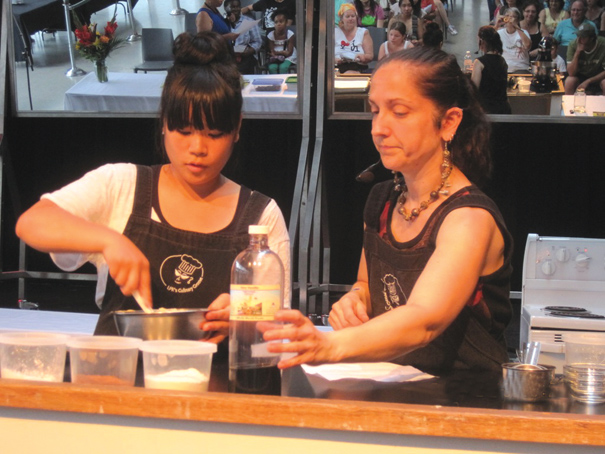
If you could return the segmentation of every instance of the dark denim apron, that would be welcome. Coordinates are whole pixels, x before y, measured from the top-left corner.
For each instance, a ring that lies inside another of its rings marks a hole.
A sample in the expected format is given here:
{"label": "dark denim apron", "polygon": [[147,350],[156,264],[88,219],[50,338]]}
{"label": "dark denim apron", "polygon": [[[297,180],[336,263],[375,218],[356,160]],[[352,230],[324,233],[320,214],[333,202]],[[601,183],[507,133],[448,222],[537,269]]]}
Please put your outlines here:
{"label": "dark denim apron", "polygon": [[[364,244],[373,314],[374,317],[406,304],[411,291],[435,249],[437,233],[445,216],[454,209],[462,206],[483,207],[493,215],[504,236],[507,248],[504,266],[491,276],[490,285],[483,285],[483,299],[475,306],[466,306],[450,326],[427,346],[413,351],[399,358],[394,362],[410,365],[429,373],[438,374],[454,369],[465,369],[500,370],[500,365],[508,360],[503,334],[504,327],[510,319],[512,311],[508,297],[511,267],[512,239],[506,230],[501,216],[490,199],[474,187],[464,188],[464,196],[456,193],[441,204],[433,214],[421,234],[403,247],[394,246],[395,241],[389,233],[391,243],[380,237],[378,229],[380,215],[389,196],[391,200],[388,222],[389,226],[398,193],[393,194],[388,185],[381,189],[371,194],[366,207],[365,215],[367,228],[364,234]],[[498,329],[492,326],[494,316],[499,318]],[[448,288],[444,287],[440,291],[447,295]],[[460,257],[460,266],[464,266],[464,258]]]}
{"label": "dark denim apron", "polygon": [[[123,234],[140,249],[150,262],[153,304],[155,308],[206,308],[220,293],[229,293],[231,266],[237,254],[246,248],[249,242],[248,226],[257,223],[270,199],[262,194],[242,187],[235,215],[231,224],[221,231],[208,234],[180,230],[165,223],[155,222],[151,218],[153,196],[161,166],[153,167],[137,166],[137,179],[133,210]],[[100,317],[94,334],[118,335],[111,312],[117,310],[140,309],[132,296],[125,297],[109,275]]]}

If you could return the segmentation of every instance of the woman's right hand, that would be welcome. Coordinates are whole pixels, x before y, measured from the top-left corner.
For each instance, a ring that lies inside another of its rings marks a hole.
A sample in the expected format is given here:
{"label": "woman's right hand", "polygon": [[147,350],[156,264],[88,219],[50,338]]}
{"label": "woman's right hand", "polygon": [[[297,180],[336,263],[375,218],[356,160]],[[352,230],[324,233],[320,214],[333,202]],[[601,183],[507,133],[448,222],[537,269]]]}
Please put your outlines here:
{"label": "woman's right hand", "polygon": [[366,305],[362,298],[362,289],[357,290],[353,290],[344,295],[342,298],[333,305],[329,315],[329,322],[332,327],[337,330],[353,326],[358,326],[368,321],[369,317],[367,312]]}
{"label": "woman's right hand", "polygon": [[124,295],[129,296],[138,291],[145,302],[152,308],[151,281],[149,267],[149,262],[145,256],[132,241],[123,235],[116,232],[114,232],[103,249],[102,253],[109,267],[109,273]]}

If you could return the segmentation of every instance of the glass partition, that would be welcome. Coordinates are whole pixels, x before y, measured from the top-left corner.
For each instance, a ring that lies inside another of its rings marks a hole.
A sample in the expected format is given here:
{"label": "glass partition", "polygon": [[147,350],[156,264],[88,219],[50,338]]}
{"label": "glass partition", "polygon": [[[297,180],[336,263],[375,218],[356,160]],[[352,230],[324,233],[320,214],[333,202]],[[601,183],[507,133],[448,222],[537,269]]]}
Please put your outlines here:
{"label": "glass partition", "polygon": [[[17,116],[156,116],[166,71],[140,72],[135,73],[133,68],[143,62],[142,30],[148,28],[162,28],[172,30],[173,37],[195,26],[195,16],[203,3],[197,0],[173,0],[160,2],[129,0],[115,2],[107,0],[91,0],[75,10],[84,12],[83,16],[96,24],[102,33],[106,24],[117,11],[117,36],[126,41],[121,48],[113,50],[107,59],[108,83],[97,82],[94,62],[81,57],[75,47],[75,37],[70,40],[66,31],[63,0],[3,0],[12,12],[9,51],[12,74],[12,93]],[[244,115],[248,118],[300,118],[302,99],[304,13],[302,0],[296,0],[296,24],[289,27],[295,34],[299,59],[296,65],[292,65],[288,74],[268,74],[261,58],[255,68],[244,75]],[[250,17],[262,19],[262,12],[251,12]],[[266,42],[265,32],[259,25],[261,41]],[[242,0],[242,7],[252,1]]]}
{"label": "glass partition", "polygon": [[[590,107],[588,113],[581,116],[572,113],[573,105],[573,96],[565,96],[561,78],[559,78],[559,88],[550,93],[523,92],[518,86],[531,79],[531,75],[510,74],[508,96],[513,115],[491,115],[492,120],[500,122],[562,122],[605,123],[605,96],[589,96]],[[335,69],[334,61],[340,57],[342,45],[337,46],[336,27],[338,16],[336,9],[341,6],[344,0],[334,0],[335,7],[328,6],[326,14],[327,26],[328,67],[333,69],[328,73],[328,106],[330,118],[370,119],[367,97],[371,69],[377,59],[379,46],[386,40],[386,33],[376,33],[375,27],[368,26],[371,38],[379,42],[373,42],[374,60],[362,74],[342,73]],[[458,62],[462,66],[465,53],[469,50],[473,60],[479,57],[477,33],[480,27],[489,23],[488,3],[484,2],[467,2],[456,0],[443,0],[448,21],[458,31],[455,35],[446,29],[442,49],[457,56]],[[393,7],[390,0],[376,1],[382,5],[388,4]],[[331,5],[332,0],[327,0],[327,4]]]}

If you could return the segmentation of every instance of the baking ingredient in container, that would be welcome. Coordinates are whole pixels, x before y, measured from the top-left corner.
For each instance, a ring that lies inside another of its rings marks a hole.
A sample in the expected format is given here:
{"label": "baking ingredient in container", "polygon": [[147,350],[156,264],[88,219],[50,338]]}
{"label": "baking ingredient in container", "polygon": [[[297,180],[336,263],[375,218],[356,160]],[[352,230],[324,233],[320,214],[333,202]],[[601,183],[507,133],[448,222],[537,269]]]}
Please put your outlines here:
{"label": "baking ingredient in container", "polygon": [[153,375],[145,374],[145,387],[148,388],[170,390],[175,390],[197,392],[206,392],[208,388],[209,377],[195,368],[188,368],[190,369],[174,370],[160,374]]}

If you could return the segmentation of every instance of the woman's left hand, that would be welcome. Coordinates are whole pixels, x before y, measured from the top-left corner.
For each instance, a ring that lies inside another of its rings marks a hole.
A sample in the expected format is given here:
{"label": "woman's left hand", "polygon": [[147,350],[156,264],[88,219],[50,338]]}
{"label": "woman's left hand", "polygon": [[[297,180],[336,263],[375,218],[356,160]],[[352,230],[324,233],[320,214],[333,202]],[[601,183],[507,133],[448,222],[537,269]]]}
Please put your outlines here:
{"label": "woman's left hand", "polygon": [[201,324],[201,329],[205,331],[214,331],[214,336],[207,341],[218,344],[228,336],[229,332],[230,299],[229,293],[223,293],[216,298],[209,306],[206,315],[206,321]]}
{"label": "woman's left hand", "polygon": [[[260,322],[257,327],[264,333],[263,338],[269,342],[268,350],[273,353],[296,353],[296,356],[281,360],[278,364],[279,369],[283,369],[303,364],[318,364],[336,361],[335,353],[328,335],[316,329],[312,322],[298,310],[282,310],[275,313],[275,322]],[[281,340],[289,340],[285,343],[271,342]]]}

